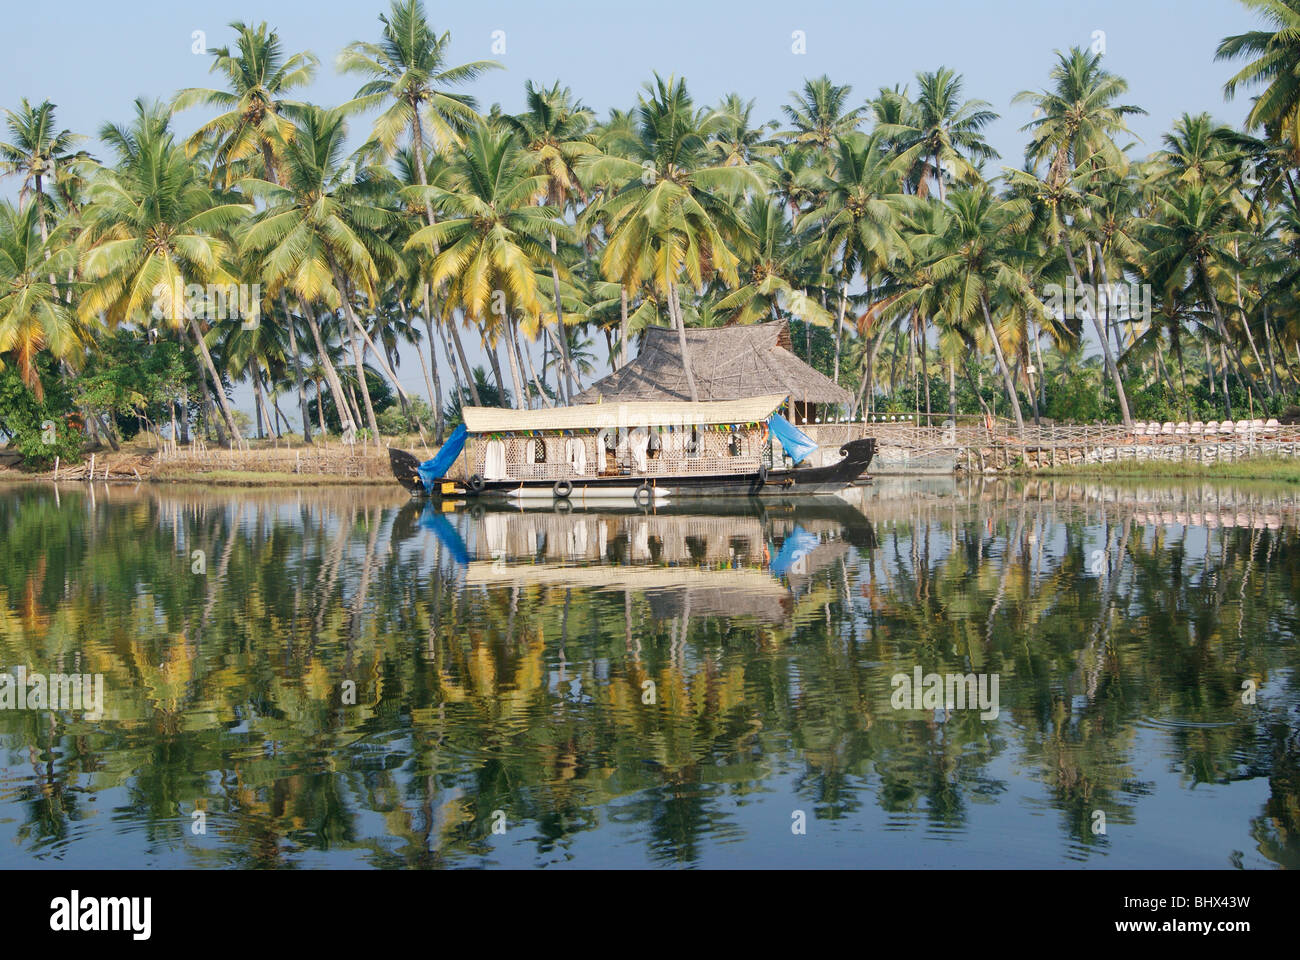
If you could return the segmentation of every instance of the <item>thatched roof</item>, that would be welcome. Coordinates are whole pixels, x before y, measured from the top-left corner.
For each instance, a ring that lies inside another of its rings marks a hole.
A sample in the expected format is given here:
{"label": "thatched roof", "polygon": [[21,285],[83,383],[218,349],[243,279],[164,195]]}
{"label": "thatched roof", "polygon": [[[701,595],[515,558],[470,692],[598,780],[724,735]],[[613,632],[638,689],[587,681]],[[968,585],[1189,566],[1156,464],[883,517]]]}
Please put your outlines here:
{"label": "thatched roof", "polygon": [[[685,336],[700,401],[740,399],[782,392],[795,402],[851,405],[852,395],[793,354],[788,325],[783,321],[760,324],[688,329]],[[599,401],[690,400],[689,393],[681,360],[677,330],[653,326],[647,330],[638,356],[626,366],[599,381],[574,398],[574,403],[594,403]]]}

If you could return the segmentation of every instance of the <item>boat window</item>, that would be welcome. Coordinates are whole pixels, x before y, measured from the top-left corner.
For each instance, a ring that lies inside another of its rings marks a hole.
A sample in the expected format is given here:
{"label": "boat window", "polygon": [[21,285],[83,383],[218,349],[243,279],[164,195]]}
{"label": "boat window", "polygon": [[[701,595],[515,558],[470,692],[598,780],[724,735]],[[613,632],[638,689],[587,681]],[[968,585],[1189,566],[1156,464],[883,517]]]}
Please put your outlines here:
{"label": "boat window", "polygon": [[547,459],[546,442],[542,439],[538,438],[533,441],[534,451],[534,463],[546,463]]}
{"label": "boat window", "polygon": [[729,439],[729,451],[731,456],[736,457],[741,456],[741,438],[739,432],[732,432]]}

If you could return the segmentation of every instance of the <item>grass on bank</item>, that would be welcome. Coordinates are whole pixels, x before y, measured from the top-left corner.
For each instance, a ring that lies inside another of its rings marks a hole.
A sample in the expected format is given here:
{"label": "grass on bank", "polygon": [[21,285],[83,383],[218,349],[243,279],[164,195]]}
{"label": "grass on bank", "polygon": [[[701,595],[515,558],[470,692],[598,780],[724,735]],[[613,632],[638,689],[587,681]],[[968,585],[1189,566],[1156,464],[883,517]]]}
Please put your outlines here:
{"label": "grass on bank", "polygon": [[1106,463],[1066,465],[1019,471],[1035,477],[1048,476],[1070,477],[1075,476],[1106,478],[1175,479],[1183,478],[1198,479],[1255,480],[1300,484],[1300,459],[1261,456],[1247,459],[1206,464],[1165,461],[1125,461]]}

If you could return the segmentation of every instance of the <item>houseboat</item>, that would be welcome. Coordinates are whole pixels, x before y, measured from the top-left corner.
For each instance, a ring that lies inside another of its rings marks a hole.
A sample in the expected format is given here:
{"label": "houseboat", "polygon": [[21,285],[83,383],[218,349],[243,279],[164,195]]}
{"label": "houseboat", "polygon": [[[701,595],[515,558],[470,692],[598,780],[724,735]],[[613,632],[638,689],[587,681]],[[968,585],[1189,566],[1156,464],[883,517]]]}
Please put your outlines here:
{"label": "houseboat", "polygon": [[782,393],[735,400],[697,402],[655,401],[603,402],[536,410],[465,407],[461,424],[434,457],[422,462],[405,450],[389,450],[395,478],[415,496],[445,498],[477,497],[524,501],[566,501],[575,504],[621,501],[646,506],[674,497],[783,496],[837,493],[864,475],[875,452],[874,438],[852,439],[839,448],[839,459],[817,465],[806,463],[819,446],[781,414],[790,398]]}

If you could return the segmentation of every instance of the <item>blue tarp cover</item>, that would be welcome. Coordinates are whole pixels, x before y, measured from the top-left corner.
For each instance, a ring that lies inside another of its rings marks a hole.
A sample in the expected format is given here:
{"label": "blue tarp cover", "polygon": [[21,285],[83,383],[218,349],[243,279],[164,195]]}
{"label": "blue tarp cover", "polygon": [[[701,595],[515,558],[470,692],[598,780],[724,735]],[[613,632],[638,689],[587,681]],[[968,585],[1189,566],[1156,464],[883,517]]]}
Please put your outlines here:
{"label": "blue tarp cover", "polygon": [[457,564],[463,566],[470,562],[469,552],[461,536],[450,521],[430,503],[425,506],[419,522],[420,527],[433,533]]}
{"label": "blue tarp cover", "polygon": [[771,563],[770,568],[772,572],[778,576],[782,576],[789,572],[794,565],[819,545],[820,539],[816,534],[805,531],[802,527],[796,526],[790,534],[785,538],[781,550]]}
{"label": "blue tarp cover", "polygon": [[434,457],[421,464],[418,468],[418,472],[426,490],[432,490],[433,483],[439,478],[445,476],[446,472],[456,460],[464,446],[467,434],[467,428],[462,423],[452,434]]}
{"label": "blue tarp cover", "polygon": [[818,444],[779,414],[773,414],[768,420],[769,428],[786,452],[796,464],[801,462],[817,449]]}

